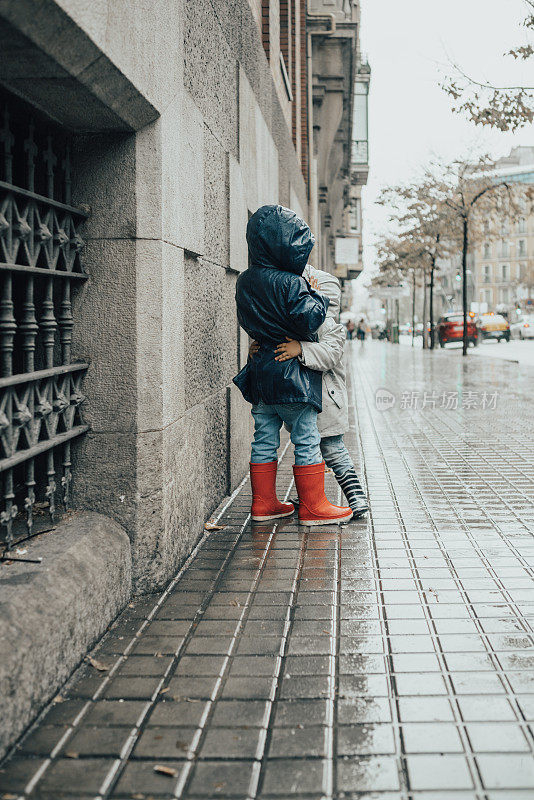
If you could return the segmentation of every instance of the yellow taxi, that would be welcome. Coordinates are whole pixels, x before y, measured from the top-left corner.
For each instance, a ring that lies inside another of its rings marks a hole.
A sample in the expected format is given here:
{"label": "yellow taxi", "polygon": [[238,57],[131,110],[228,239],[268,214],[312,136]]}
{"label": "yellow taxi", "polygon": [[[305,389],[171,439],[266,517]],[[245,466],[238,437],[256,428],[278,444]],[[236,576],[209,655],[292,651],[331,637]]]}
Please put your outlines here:
{"label": "yellow taxi", "polygon": [[479,318],[479,322],[478,326],[480,331],[480,336],[482,340],[487,339],[496,339],[499,343],[501,340],[510,341],[510,326],[507,320],[501,315],[490,311],[489,313],[481,314]]}

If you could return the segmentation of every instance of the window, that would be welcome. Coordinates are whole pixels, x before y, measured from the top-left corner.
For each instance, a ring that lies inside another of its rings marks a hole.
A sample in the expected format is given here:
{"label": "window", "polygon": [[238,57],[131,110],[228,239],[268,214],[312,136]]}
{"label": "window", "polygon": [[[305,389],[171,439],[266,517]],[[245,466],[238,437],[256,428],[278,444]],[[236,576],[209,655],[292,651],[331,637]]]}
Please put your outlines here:
{"label": "window", "polygon": [[500,293],[500,302],[504,304],[509,302],[509,292],[508,288],[501,288]]}
{"label": "window", "polygon": [[526,251],[526,240],[522,239],[521,238],[518,242],[518,255],[521,257],[526,256],[527,252]]}
{"label": "window", "polygon": [[291,58],[292,54],[291,49],[291,0],[280,0],[279,4],[280,12],[280,48],[288,73],[291,74],[292,69]]}
{"label": "window", "polygon": [[491,281],[491,266],[489,265],[484,265],[482,268],[482,278],[484,283],[490,283]]}
{"label": "window", "polygon": [[349,213],[350,227],[351,232],[359,232],[361,223],[361,201],[359,198],[355,198],[352,202]]}
{"label": "window", "polygon": [[518,232],[522,234],[526,233],[526,220],[523,216],[518,221]]}
{"label": "window", "polygon": [[486,259],[490,259],[491,257],[491,247],[489,242],[484,243],[484,258]]}
{"label": "window", "polygon": [[368,151],[368,83],[360,81],[356,81],[354,86],[353,113],[353,123],[352,160],[354,164],[367,164],[369,156]]}
{"label": "window", "polygon": [[509,254],[509,242],[505,240],[501,240],[500,247],[500,256],[503,257],[507,257]]}
{"label": "window", "polygon": [[280,20],[280,66],[282,77],[288,98],[291,102],[293,100],[292,87],[292,74],[293,70],[292,59],[293,54],[292,41],[292,26],[291,21],[292,13],[291,9],[292,5],[292,0],[279,0]]}
{"label": "window", "polygon": [[509,266],[508,264],[505,264],[501,265],[501,279],[504,283],[504,281],[508,281],[510,277],[510,271]]}
{"label": "window", "polygon": [[488,304],[488,308],[492,303],[492,290],[490,289],[484,289],[480,291],[480,296],[481,302],[484,302]]}
{"label": "window", "polygon": [[81,256],[84,244],[79,232],[88,213],[71,205],[71,136],[13,96],[0,92],[0,113],[5,124],[2,133],[4,157],[0,166],[0,206],[2,210],[2,310],[0,330],[1,374],[0,400],[2,434],[0,464],[2,544],[10,546],[13,540],[32,533],[35,508],[46,507],[53,525],[59,502],[67,509],[71,499],[72,475],[72,441],[88,430],[81,413],[83,377],[89,365],[81,361],[72,362],[73,299],[87,277],[82,267]]}

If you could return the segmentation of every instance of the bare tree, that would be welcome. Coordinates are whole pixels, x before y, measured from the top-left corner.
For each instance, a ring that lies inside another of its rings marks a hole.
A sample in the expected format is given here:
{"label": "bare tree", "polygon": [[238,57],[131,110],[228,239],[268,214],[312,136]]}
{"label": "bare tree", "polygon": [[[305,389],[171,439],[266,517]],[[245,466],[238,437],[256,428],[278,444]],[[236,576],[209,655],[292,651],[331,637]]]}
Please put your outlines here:
{"label": "bare tree", "polygon": [[[403,231],[401,238],[404,242],[412,241],[418,256],[418,269],[422,276],[423,295],[423,347],[427,347],[427,288],[429,289],[430,349],[434,348],[435,339],[434,320],[434,285],[437,262],[457,250],[459,238],[458,218],[442,198],[437,195],[434,176],[426,175],[424,180],[410,184],[392,187],[382,192],[378,202],[390,208],[390,220]],[[412,315],[415,303],[412,302]],[[427,286],[428,277],[431,283]],[[415,293],[415,282],[412,289]]]}
{"label": "bare tree", "polygon": [[412,287],[412,345],[414,344],[415,328],[415,307],[416,291],[421,283],[421,274],[424,266],[425,254],[424,246],[414,238],[409,230],[397,236],[386,237],[378,244],[377,253],[379,268],[371,283],[371,287],[379,291],[381,287],[398,286],[410,279]]}
{"label": "bare tree", "polygon": [[525,195],[530,195],[530,188],[518,184],[510,183],[495,176],[495,164],[489,157],[483,156],[476,160],[457,160],[447,165],[438,165],[428,170],[426,177],[426,192],[439,204],[443,204],[449,208],[454,221],[454,229],[460,232],[460,242],[462,282],[463,338],[463,356],[467,355],[468,342],[467,273],[468,251],[485,235],[496,236],[496,231],[501,229],[503,221],[518,213]]}
{"label": "bare tree", "polygon": [[[455,75],[447,78],[442,87],[455,102],[452,110],[457,113],[465,113],[477,125],[485,125],[504,131],[513,131],[534,121],[534,86],[521,85],[511,86],[495,86],[487,82],[478,80],[466,74],[457,64],[453,64]],[[503,54],[517,60],[526,61],[534,58],[534,47],[531,43],[515,47]],[[524,0],[529,10],[522,27],[534,32],[534,0]]]}
{"label": "bare tree", "polygon": [[[468,251],[483,237],[495,237],[500,233],[503,221],[509,219],[521,209],[521,202],[532,193],[531,187],[507,182],[495,176],[495,164],[489,157],[483,156],[476,159],[457,160],[449,164],[438,163],[427,168],[422,179],[414,184],[386,189],[377,202],[390,207],[390,220],[401,232],[393,243],[397,258],[414,271],[413,292],[416,286],[415,275],[417,271],[422,277],[425,294],[424,303],[426,308],[426,278],[430,275],[431,333],[431,346],[434,346],[433,295],[436,261],[455,252],[461,253],[462,275],[463,342],[463,355],[467,355],[468,341],[467,267]],[[391,244],[390,240],[385,240],[383,248]],[[402,258],[402,247],[408,256]]]}

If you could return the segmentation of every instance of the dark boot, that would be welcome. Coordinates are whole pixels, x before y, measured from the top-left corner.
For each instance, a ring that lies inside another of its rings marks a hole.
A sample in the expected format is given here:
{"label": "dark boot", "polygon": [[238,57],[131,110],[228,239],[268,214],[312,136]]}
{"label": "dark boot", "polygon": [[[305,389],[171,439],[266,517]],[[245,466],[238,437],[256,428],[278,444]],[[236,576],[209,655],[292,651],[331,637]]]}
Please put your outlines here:
{"label": "dark boot", "polygon": [[353,518],[355,519],[366,513],[369,509],[368,503],[359,479],[354,469],[350,469],[341,477],[336,478],[347,500],[349,505],[353,511]]}

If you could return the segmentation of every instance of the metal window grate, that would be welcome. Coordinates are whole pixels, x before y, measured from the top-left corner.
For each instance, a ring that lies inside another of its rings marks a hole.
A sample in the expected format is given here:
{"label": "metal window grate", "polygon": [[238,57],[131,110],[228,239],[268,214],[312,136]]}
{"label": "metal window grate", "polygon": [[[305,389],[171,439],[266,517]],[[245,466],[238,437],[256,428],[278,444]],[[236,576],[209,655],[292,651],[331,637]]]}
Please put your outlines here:
{"label": "metal window grate", "polygon": [[72,481],[71,462],[71,441],[89,428],[81,418],[80,407],[84,399],[81,388],[88,363],[70,363],[73,324],[72,293],[86,277],[80,257],[84,243],[77,229],[88,215],[71,204],[70,136],[11,95],[0,93],[0,477],[1,481],[0,542],[8,549],[16,540],[32,534],[36,517],[55,520],[58,498],[65,508],[69,507]]}

